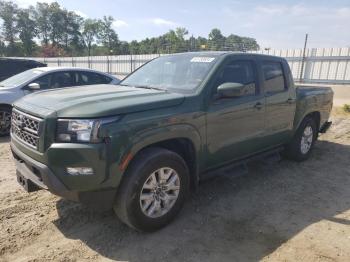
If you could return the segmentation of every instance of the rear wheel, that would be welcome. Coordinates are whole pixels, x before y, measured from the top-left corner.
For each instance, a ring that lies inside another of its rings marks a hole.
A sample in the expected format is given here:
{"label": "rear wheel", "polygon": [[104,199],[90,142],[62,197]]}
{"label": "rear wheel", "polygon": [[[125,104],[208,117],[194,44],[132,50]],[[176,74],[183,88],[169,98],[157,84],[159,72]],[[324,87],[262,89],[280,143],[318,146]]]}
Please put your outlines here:
{"label": "rear wheel", "polygon": [[4,136],[8,136],[10,132],[11,124],[11,108],[6,106],[0,106],[0,137]]}
{"label": "rear wheel", "polygon": [[310,117],[308,117],[303,120],[294,137],[290,144],[287,146],[286,153],[287,157],[297,161],[303,161],[309,158],[315,142],[317,138],[317,125],[314,119]]}
{"label": "rear wheel", "polygon": [[154,231],[163,227],[169,223],[180,211],[189,192],[189,176],[188,169],[183,159],[177,154],[171,151],[160,148],[149,148],[141,152],[133,161],[127,171],[119,189],[114,207],[117,216],[126,224],[140,231]]}

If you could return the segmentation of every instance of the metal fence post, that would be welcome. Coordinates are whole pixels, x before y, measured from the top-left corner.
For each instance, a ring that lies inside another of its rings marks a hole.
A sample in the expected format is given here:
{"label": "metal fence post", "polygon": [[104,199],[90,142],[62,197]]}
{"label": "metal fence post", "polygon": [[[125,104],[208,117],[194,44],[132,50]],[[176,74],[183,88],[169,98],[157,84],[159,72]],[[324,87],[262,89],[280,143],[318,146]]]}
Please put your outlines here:
{"label": "metal fence post", "polygon": [[109,56],[107,56],[107,73],[110,73],[110,63]]}
{"label": "metal fence post", "polygon": [[304,70],[304,65],[306,57],[306,49],[308,38],[308,34],[306,34],[305,39],[304,47],[303,52],[302,61],[300,75],[300,82],[304,81],[303,80]]}
{"label": "metal fence post", "polygon": [[[346,74],[349,62],[350,61],[346,61],[344,72],[343,79],[344,81],[346,78]],[[350,57],[350,46],[348,49],[348,57]]]}
{"label": "metal fence post", "polygon": [[133,58],[131,53],[130,58],[130,72],[129,73],[133,72]]}

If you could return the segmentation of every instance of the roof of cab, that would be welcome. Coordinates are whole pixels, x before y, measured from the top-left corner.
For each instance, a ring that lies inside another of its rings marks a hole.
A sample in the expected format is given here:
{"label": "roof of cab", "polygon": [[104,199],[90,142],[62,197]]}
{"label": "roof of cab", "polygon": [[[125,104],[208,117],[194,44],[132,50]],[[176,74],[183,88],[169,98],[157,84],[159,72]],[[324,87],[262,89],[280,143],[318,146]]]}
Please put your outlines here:
{"label": "roof of cab", "polygon": [[230,51],[199,51],[197,52],[188,52],[173,54],[169,54],[172,55],[177,55],[190,54],[200,56],[214,56],[219,57],[217,56],[232,55],[241,55],[252,56],[268,58],[273,58],[284,59],[281,57],[263,54],[246,52]]}

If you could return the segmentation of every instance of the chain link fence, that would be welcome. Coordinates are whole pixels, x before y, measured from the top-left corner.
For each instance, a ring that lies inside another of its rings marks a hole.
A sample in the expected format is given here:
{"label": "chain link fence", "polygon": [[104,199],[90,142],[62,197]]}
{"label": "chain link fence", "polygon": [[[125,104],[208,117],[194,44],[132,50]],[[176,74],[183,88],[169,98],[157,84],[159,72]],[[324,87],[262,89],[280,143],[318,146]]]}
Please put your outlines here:
{"label": "chain link fence", "polygon": [[[248,52],[272,55],[278,56],[286,58],[291,68],[294,77],[297,82],[310,83],[345,84],[350,84],[350,48],[311,48],[305,50],[305,57],[303,57],[303,49],[269,49],[257,51],[253,51],[245,50]],[[38,61],[46,63],[49,66],[61,66],[74,67],[89,68],[112,74],[117,76],[123,78],[145,63],[155,58],[166,54],[139,54],[135,55],[102,56],[80,57],[68,57],[46,58],[32,58]],[[201,48],[204,50],[209,51],[209,48]],[[231,46],[228,51],[232,51],[233,47]]]}

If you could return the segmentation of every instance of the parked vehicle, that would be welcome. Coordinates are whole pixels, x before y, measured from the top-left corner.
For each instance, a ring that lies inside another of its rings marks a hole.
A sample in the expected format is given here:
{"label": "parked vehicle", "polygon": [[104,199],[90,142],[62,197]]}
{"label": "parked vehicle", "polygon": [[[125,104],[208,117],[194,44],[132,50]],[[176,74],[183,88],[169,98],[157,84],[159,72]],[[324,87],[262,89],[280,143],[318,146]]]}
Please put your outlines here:
{"label": "parked vehicle", "polygon": [[35,91],[48,90],[65,87],[102,84],[118,84],[120,80],[110,75],[100,72],[88,69],[61,67],[42,67],[28,70],[5,80],[0,83],[0,136],[4,136],[9,135],[11,123],[11,111],[13,102],[22,97]]}
{"label": "parked vehicle", "polygon": [[332,106],[333,92],[327,87],[295,87],[290,69],[284,58],[254,54],[223,52],[200,52],[163,56],[148,63],[124,79],[118,88],[108,85],[79,88],[68,88],[51,92],[43,92],[25,97],[14,104],[11,146],[17,167],[18,182],[29,192],[44,188],[65,198],[81,202],[92,207],[113,208],[122,221],[135,229],[143,231],[152,231],[167,225],[180,210],[191,189],[195,189],[202,178],[236,166],[256,157],[284,151],[287,156],[297,161],[303,161],[309,157],[319,132],[325,132],[330,125],[328,120]]}
{"label": "parked vehicle", "polygon": [[34,60],[27,59],[11,58],[0,58],[0,81],[2,81],[12,76],[20,73],[29,69],[40,67],[46,67],[47,65]]}

